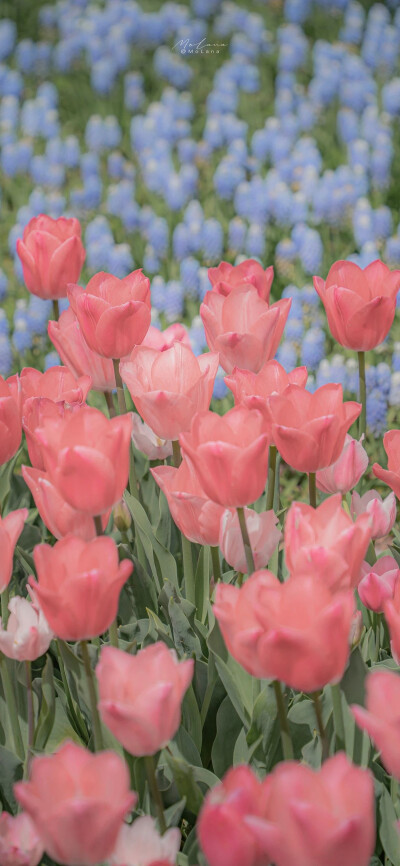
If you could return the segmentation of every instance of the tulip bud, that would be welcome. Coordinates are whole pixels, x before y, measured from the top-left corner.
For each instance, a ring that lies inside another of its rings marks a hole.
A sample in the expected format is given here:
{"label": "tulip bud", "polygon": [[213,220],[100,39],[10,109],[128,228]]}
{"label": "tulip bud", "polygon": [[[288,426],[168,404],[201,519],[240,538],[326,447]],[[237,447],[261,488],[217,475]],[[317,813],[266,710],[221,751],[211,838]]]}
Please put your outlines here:
{"label": "tulip bud", "polygon": [[122,498],[113,508],[113,517],[114,523],[117,529],[121,532],[126,532],[130,528],[132,521],[131,515],[125,502]]}

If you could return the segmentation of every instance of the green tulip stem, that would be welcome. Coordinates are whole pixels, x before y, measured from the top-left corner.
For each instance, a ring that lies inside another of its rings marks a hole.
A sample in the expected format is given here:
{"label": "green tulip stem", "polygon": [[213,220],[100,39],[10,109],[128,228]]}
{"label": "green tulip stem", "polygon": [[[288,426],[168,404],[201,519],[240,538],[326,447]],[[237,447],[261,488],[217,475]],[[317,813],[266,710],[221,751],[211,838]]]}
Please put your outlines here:
{"label": "green tulip stem", "polygon": [[124,388],[122,380],[120,373],[120,359],[113,359],[114,370],[117,392],[117,398],[118,402],[119,414],[122,415],[126,413],[127,409],[124,392]]}
{"label": "green tulip stem", "polygon": [[97,706],[97,700],[95,684],[93,671],[91,665],[87,641],[81,639],[80,644],[82,656],[86,677],[89,695],[91,710],[94,743],[96,751],[101,751],[104,747],[100,719]]}
{"label": "green tulip stem", "polygon": [[21,732],[15,696],[8,666],[8,659],[0,655],[0,667],[6,703],[9,716],[16,754],[23,763],[25,760],[25,752]]}
{"label": "green tulip stem", "polygon": [[359,376],[359,394],[362,407],[361,413],[359,417],[359,436],[361,437],[362,434],[366,435],[366,381],[365,358],[365,351],[359,351],[358,354]]}
{"label": "green tulip stem", "polygon": [[219,554],[219,550],[218,546],[210,546],[211,555],[213,572],[214,582],[216,583],[222,580],[221,568]]}
{"label": "green tulip stem", "polygon": [[167,828],[164,813],[164,808],[161,793],[157,781],[154,756],[145,756],[145,764],[148,782],[150,791],[157,813],[161,835],[165,833]]}
{"label": "green tulip stem", "polygon": [[244,546],[245,553],[248,572],[249,575],[255,571],[255,567],[253,555],[249,536],[246,524],[245,518],[244,507],[237,507],[237,511],[239,522],[241,532]]}
{"label": "green tulip stem", "polygon": [[309,472],[309,502],[312,507],[317,508],[317,499],[316,476],[316,472]]}
{"label": "green tulip stem", "polygon": [[275,482],[276,477],[277,459],[277,449],[275,445],[271,444],[269,448],[269,460],[268,481],[267,496],[266,507],[266,511],[272,510],[274,506]]}
{"label": "green tulip stem", "polygon": [[280,726],[281,740],[283,755],[285,760],[293,760],[294,756],[293,746],[290,734],[289,726],[287,717],[285,704],[279,680],[273,680],[273,686],[276,700],[277,710]]}

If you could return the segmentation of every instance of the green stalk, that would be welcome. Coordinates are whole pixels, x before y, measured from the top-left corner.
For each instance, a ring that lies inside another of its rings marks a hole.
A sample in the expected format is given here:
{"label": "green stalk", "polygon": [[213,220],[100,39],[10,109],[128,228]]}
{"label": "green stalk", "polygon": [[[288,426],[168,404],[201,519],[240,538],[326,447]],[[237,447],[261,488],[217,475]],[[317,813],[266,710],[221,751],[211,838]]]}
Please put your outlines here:
{"label": "green stalk", "polygon": [[109,637],[110,643],[113,647],[118,648],[119,646],[118,630],[117,619],[115,618],[111,624],[109,628]]}
{"label": "green stalk", "polygon": [[216,583],[222,580],[222,576],[221,569],[219,554],[219,548],[216,546],[210,546],[211,555],[213,571],[214,582]]}
{"label": "green stalk", "polygon": [[127,413],[127,408],[125,399],[124,390],[123,384],[119,369],[120,361],[119,359],[113,359],[114,371],[116,383],[117,393],[118,406],[120,415]]}
{"label": "green stalk", "polygon": [[318,692],[310,694],[313,701],[316,715],[317,723],[321,741],[322,747],[322,761],[326,760],[329,756],[329,743],[324,726],[323,720],[321,703],[320,701]]}
{"label": "green stalk", "polygon": [[266,511],[273,509],[274,504],[275,484],[276,473],[277,453],[277,449],[275,445],[271,444],[269,448],[269,458],[268,481],[267,496],[266,507]]}
{"label": "green stalk", "polygon": [[57,655],[60,673],[71,717],[79,734],[86,741],[88,737],[86,726],[78,708],[78,713],[75,709],[71,693],[67,679],[64,663],[62,657],[60,646],[60,642],[57,638],[56,643]]}
{"label": "green stalk", "polygon": [[104,394],[106,403],[110,418],[116,417],[117,413],[115,407],[112,393],[109,391],[105,391]]}
{"label": "green stalk", "polygon": [[165,833],[167,828],[165,820],[163,803],[161,793],[158,787],[156,775],[155,761],[153,756],[146,756],[144,758],[147,776],[150,791],[157,813],[161,835]]}
{"label": "green stalk", "polygon": [[345,732],[342,706],[340,684],[331,685],[331,692],[333,712],[333,716],[335,735],[335,743],[337,751],[345,748]]}
{"label": "green stalk", "polygon": [[293,747],[288,722],[285,705],[279,680],[274,680],[273,685],[276,699],[277,711],[280,724],[281,739],[283,754],[285,760],[293,760],[294,756]]}
{"label": "green stalk", "polygon": [[366,435],[366,382],[365,359],[365,351],[359,351],[358,354],[359,376],[359,385],[360,401],[362,405],[362,409],[359,418],[359,437],[363,434]]}
{"label": "green stalk", "polygon": [[317,498],[316,477],[316,473],[310,471],[309,476],[309,502],[312,507],[317,508]]}
{"label": "green stalk", "polygon": [[104,747],[100,719],[97,707],[97,700],[95,684],[93,671],[91,667],[90,658],[88,648],[88,644],[86,640],[81,640],[80,643],[83,662],[88,686],[91,709],[92,720],[95,751],[101,751]]}
{"label": "green stalk", "polygon": [[100,515],[96,515],[93,519],[95,524],[96,534],[98,537],[103,535],[104,534],[103,530],[101,517]]}
{"label": "green stalk", "polygon": [[9,588],[7,585],[1,594],[1,614],[2,626],[6,630],[9,616],[8,603],[9,605]]}
{"label": "green stalk", "polygon": [[53,315],[55,320],[58,321],[59,317],[59,303],[58,299],[53,299],[52,303],[53,311]]}
{"label": "green stalk", "polygon": [[244,507],[237,507],[237,511],[239,522],[241,532],[244,546],[245,553],[248,572],[249,575],[255,571],[255,567],[254,560],[247,528],[245,518]]}
{"label": "green stalk", "polygon": [[25,759],[25,751],[23,742],[21,732],[17,708],[14,691],[8,667],[8,661],[4,656],[0,656],[0,666],[6,703],[9,716],[14,743],[16,753],[23,763]]}
{"label": "green stalk", "polygon": [[28,738],[26,756],[26,766],[27,776],[29,776],[30,764],[32,756],[32,750],[34,739],[34,712],[33,697],[32,684],[31,661],[25,661],[25,662],[27,697],[28,717]]}
{"label": "green stalk", "polygon": [[[195,604],[195,577],[193,565],[193,561],[191,543],[181,531],[181,536],[183,560],[184,579],[185,589],[186,599]],[[180,446],[178,440],[172,440],[173,454],[173,462],[175,467],[178,468],[182,461]]]}

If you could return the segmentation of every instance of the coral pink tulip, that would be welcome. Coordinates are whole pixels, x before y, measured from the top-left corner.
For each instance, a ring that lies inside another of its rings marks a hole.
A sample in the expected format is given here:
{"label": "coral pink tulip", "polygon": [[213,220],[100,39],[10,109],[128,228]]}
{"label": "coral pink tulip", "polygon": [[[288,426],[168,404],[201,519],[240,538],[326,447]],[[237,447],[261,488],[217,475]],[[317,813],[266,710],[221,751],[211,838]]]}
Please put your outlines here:
{"label": "coral pink tulip", "polygon": [[23,430],[25,434],[29,457],[32,465],[36,468],[41,470],[45,470],[45,462],[42,444],[36,436],[36,430],[49,420],[65,419],[76,411],[80,409],[83,404],[74,404],[70,405],[63,403],[56,403],[52,400],[45,397],[29,398],[25,403],[22,422]]}
{"label": "coral pink tulip", "polygon": [[40,427],[35,429],[35,436],[41,448],[46,471],[51,481],[59,491],[63,499],[74,508],[93,516],[105,513],[122,498],[128,480],[132,423],[131,414],[108,419],[98,410],[87,406],[58,418],[45,418]]}
{"label": "coral pink tulip", "polygon": [[76,378],[67,367],[59,366],[53,366],[43,373],[33,368],[23,368],[20,374],[16,374],[6,380],[15,399],[20,407],[21,417],[23,417],[25,405],[30,398],[46,398],[56,403],[79,404],[84,403],[91,386],[91,378],[87,375]]}
{"label": "coral pink tulip", "polygon": [[119,562],[117,546],[112,538],[103,536],[94,539],[88,542],[74,536],[67,536],[52,547],[46,544],[37,545],[34,549],[34,558],[38,582],[31,576],[28,583],[34,588],[45,616],[57,637],[66,640],[86,640],[98,636],[107,630],[116,616],[120,591],[133,569],[132,563],[126,559]]}
{"label": "coral pink tulip", "polygon": [[316,509],[304,503],[293,502],[288,512],[285,525],[285,553],[287,568],[292,572],[315,575],[329,587],[331,591],[356,587],[361,577],[361,567],[369,544],[371,531],[369,515],[363,514],[354,523],[342,507],[340,493],[328,498]]}
{"label": "coral pink tulip", "polygon": [[114,369],[112,360],[103,357],[89,348],[83,335],[77,318],[72,309],[68,308],[61,315],[58,321],[48,321],[48,334],[50,339],[64,364],[70,369],[73,375],[77,378],[86,375],[90,376],[92,383],[92,389],[110,393],[116,386]]}
{"label": "coral pink tulip", "polygon": [[23,597],[14,596],[10,601],[8,606],[10,613],[6,629],[0,626],[0,650],[9,658],[21,661],[33,661],[47,651],[54,635],[39,605],[36,600],[32,603]]}
{"label": "coral pink tulip", "polygon": [[208,270],[208,277],[214,291],[226,297],[235,288],[239,286],[254,286],[257,290],[259,296],[268,302],[274,274],[273,266],[264,269],[260,263],[252,259],[248,259],[235,266],[223,261],[218,266]]}
{"label": "coral pink tulip", "polygon": [[235,404],[243,403],[249,408],[259,409],[263,413],[265,420],[265,430],[271,434],[270,414],[267,410],[269,399],[272,395],[282,393],[289,384],[294,384],[304,388],[307,382],[308,374],[306,367],[299,367],[288,373],[277,360],[270,360],[263,365],[257,374],[249,370],[242,370],[235,368],[230,376],[225,377],[225,382],[234,395]]}
{"label": "coral pink tulip", "polygon": [[[250,508],[244,509],[246,525],[250,541],[255,567],[255,571],[267,565],[282,536],[277,526],[278,519],[273,510],[266,511],[259,514]],[[227,563],[238,572],[247,573],[246,557],[237,512],[225,511],[221,519],[220,528],[219,544],[222,553]]]}
{"label": "coral pink tulip", "polygon": [[243,406],[238,406],[230,410],[222,417],[210,411],[202,413],[194,417],[190,432],[181,434],[179,441],[183,452],[192,463],[207,497],[225,507],[235,507],[247,505],[256,501],[265,488],[268,468],[268,437],[263,431],[263,416],[256,410],[250,410]]}
{"label": "coral pink tulip", "polygon": [[161,641],[143,648],[134,656],[110,646],[102,648],[96,671],[99,689],[99,711],[103,721],[126,750],[136,756],[152,755],[167,745],[177,731],[180,723],[182,701],[192,679],[194,667],[194,660],[178,661],[175,651],[171,650]]}
{"label": "coral pink tulip", "polygon": [[290,385],[279,395],[272,395],[268,402],[267,411],[270,416],[272,438],[285,462],[300,472],[314,472],[329,466],[338,459],[343,449],[348,429],[359,415],[361,410],[361,404],[351,401],[343,402],[342,386],[338,384],[328,384],[317,389],[313,394],[296,385]]}
{"label": "coral pink tulip", "polygon": [[8,585],[12,575],[14,550],[17,542],[28,516],[28,509],[22,508],[9,513],[6,517],[0,519],[0,594]]}
{"label": "coral pink tulip", "polygon": [[164,351],[172,347],[175,342],[181,342],[189,348],[191,348],[190,337],[187,329],[183,324],[176,322],[171,325],[164,330],[160,330],[154,326],[150,325],[149,329],[142,343],[145,346],[160,351]]}
{"label": "coral pink tulip", "polygon": [[225,509],[207,497],[190,462],[184,458],[179,467],[165,466],[156,467],[151,470],[153,476],[166,497],[172,517],[181,532],[192,542],[205,545],[217,546],[219,542],[219,535],[220,521]]}
{"label": "coral pink tulip", "polygon": [[210,866],[262,866],[267,862],[254,832],[247,822],[248,817],[264,818],[266,813],[267,793],[267,781],[261,782],[250,767],[244,765],[232,768],[227,772],[222,781],[207,793],[197,822],[197,832],[200,843]]}
{"label": "coral pink tulip", "polygon": [[386,601],[393,598],[394,590],[400,574],[400,570],[396,561],[391,555],[380,557],[374,565],[364,562],[362,566],[362,578],[357,588],[359,596],[363,604],[368,608],[376,612],[382,612]]}
{"label": "coral pink tulip", "polygon": [[359,727],[366,731],[381,754],[381,760],[388,773],[400,780],[400,678],[397,673],[387,670],[376,670],[368,674],[366,681],[366,709],[358,705],[354,705],[350,708]]}
{"label": "coral pink tulip", "polygon": [[151,320],[150,282],[140,269],[133,272],[123,279],[119,279],[110,274],[101,272],[92,277],[84,291],[79,285],[69,286],[68,295],[73,310],[76,315],[84,337],[90,349],[106,358],[119,359],[129,354],[136,345],[141,343],[149,328]]}
{"label": "coral pink tulip", "polygon": [[141,418],[136,412],[132,418],[132,440],[136,448],[141,451],[151,460],[163,460],[167,457],[171,456],[173,452],[172,441],[160,438],[154,432]]}
{"label": "coral pink tulip", "polygon": [[269,306],[267,302],[260,297],[254,286],[238,285],[226,297],[213,290],[206,293],[200,312],[203,321],[207,342],[212,351],[219,352],[221,365],[228,374],[236,367],[258,372],[266,361],[274,357],[284,330],[292,299],[285,298]]}
{"label": "coral pink tulip", "polygon": [[319,277],[314,277],[314,286],[324,306],[332,336],[344,347],[358,351],[367,351],[373,349],[385,339],[393,323],[396,306],[396,298],[400,283],[400,270],[392,271],[378,259],[363,269],[351,262],[339,261],[332,265],[325,281]]}
{"label": "coral pink tulip", "polygon": [[0,816],[0,860],[1,866],[37,866],[41,861],[44,851],[43,845],[36,828],[30,817],[25,813],[19,813],[15,817],[4,811]]}
{"label": "coral pink tulip", "polygon": [[96,866],[112,854],[124,817],[133,807],[137,799],[136,794],[129,790],[129,774],[125,761],[114,752],[107,750],[94,755],[83,747],[67,741],[54,754],[35,757],[32,762],[30,780],[17,783],[14,787],[15,797],[34,821],[48,855],[59,863],[68,866]]}
{"label": "coral pink tulip", "polygon": [[292,577],[283,584],[269,571],[255,572],[241,587],[218,583],[216,590],[215,603],[213,609],[229,652],[252,675],[262,679],[267,678],[279,679],[292,688],[311,693],[330,683],[338,683],[344,672],[349,654],[350,633],[354,609],[354,600],[352,591],[340,592],[333,596],[327,586],[317,577],[304,575]]}
{"label": "coral pink tulip", "polygon": [[17,239],[17,252],[22,263],[24,280],[27,288],[31,293],[43,299],[57,299],[66,297],[68,283],[77,283],[85,258],[85,252],[81,239],[81,228],[78,220],[62,218],[55,219],[43,214],[30,220],[23,232],[23,239]]}
{"label": "coral pink tulip", "polygon": [[9,461],[16,453],[21,443],[22,431],[20,416],[18,404],[12,393],[11,389],[5,380],[0,375],[0,466]]}
{"label": "coral pink tulip", "polygon": [[382,538],[389,534],[394,525],[396,518],[396,501],[394,492],[389,493],[387,497],[383,500],[378,491],[374,490],[370,490],[361,496],[354,490],[351,501],[351,511],[354,517],[363,514],[368,514],[371,521],[371,537],[373,540]]}
{"label": "coral pink tulip", "polygon": [[143,346],[134,349],[129,360],[122,362],[120,366],[121,376],[128,388],[135,406],[145,422],[159,436],[164,439],[177,440],[180,433],[189,430],[192,419],[196,413],[206,411],[210,404],[214,382],[219,362],[217,354],[207,353],[196,357],[190,348],[178,341],[163,352]]}
{"label": "coral pink tulip", "polygon": [[342,451],[338,459],[327,468],[319,470],[316,474],[316,486],[324,493],[346,493],[353,489],[360,479],[368,467],[368,455],[361,443],[347,434],[345,438],[345,443]]}
{"label": "coral pink tulip", "polygon": [[400,664],[400,581],[396,581],[393,594],[393,598],[386,601],[383,608],[385,617],[388,625],[391,641],[391,646],[392,654],[395,659],[397,664]]}
{"label": "coral pink tulip", "polygon": [[375,804],[373,776],[369,771],[353,765],[344,753],[339,753],[325,761],[321,769],[316,771],[305,765],[292,761],[279,763],[267,779],[268,793],[267,820],[250,815],[245,817],[244,823],[254,832],[265,855],[264,863],[272,862],[278,866],[334,866],[368,866],[375,847]]}
{"label": "coral pink tulip", "polygon": [[[93,540],[97,533],[93,517],[75,509],[66,502],[58,490],[50,480],[48,474],[38,469],[25,466],[22,466],[22,475],[31,492],[40,516],[47,528],[56,539],[60,539],[69,534],[73,534],[87,541]],[[109,511],[101,516],[102,527],[105,531],[109,517]]]}
{"label": "coral pink tulip", "polygon": [[168,829],[162,837],[158,832],[154,818],[145,815],[135,819],[131,825],[123,824],[118,837],[116,846],[109,860],[109,866],[175,866],[178,852],[180,847],[181,835],[179,829],[175,827]]}
{"label": "coral pink tulip", "polygon": [[394,492],[397,498],[400,499],[400,430],[391,430],[383,436],[383,443],[388,459],[388,469],[384,470],[379,464],[375,463],[372,468],[375,476],[386,483]]}

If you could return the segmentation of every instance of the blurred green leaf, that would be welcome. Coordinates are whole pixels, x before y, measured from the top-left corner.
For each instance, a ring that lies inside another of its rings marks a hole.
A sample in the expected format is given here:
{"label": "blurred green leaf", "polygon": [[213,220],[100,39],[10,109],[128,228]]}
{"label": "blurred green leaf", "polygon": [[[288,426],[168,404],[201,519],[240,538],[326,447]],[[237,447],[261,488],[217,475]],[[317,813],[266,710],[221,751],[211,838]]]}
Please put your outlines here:
{"label": "blurred green leaf", "polygon": [[385,787],[383,787],[379,803],[380,824],[379,829],[379,834],[382,845],[386,855],[394,866],[400,866],[400,835],[396,825],[398,820],[394,809],[392,800],[389,793]]}

